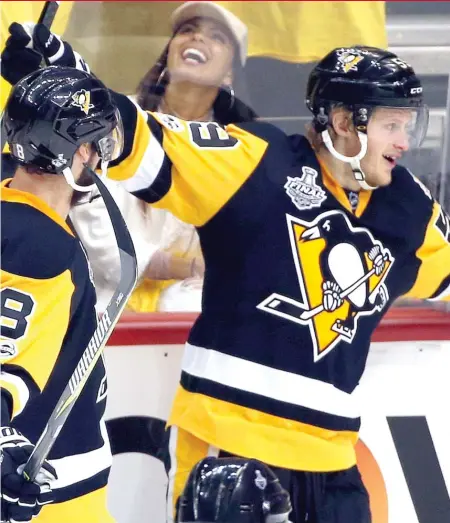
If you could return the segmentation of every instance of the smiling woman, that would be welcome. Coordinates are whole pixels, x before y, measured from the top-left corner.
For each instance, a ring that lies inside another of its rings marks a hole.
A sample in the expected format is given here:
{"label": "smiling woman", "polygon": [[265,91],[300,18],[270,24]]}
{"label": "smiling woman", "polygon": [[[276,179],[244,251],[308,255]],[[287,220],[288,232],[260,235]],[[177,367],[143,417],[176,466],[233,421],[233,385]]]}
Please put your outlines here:
{"label": "smiling woman", "polygon": [[147,110],[158,110],[188,120],[207,121],[213,119],[221,124],[236,123],[253,120],[256,116],[253,110],[234,96],[233,84],[239,76],[247,58],[247,27],[234,15],[214,2],[187,2],[174,11],[171,18],[172,37],[159,58],[141,81],[138,88],[137,99],[140,106]]}
{"label": "smiling woman", "polygon": [[[235,95],[233,85],[241,80],[242,69],[247,60],[247,26],[228,10],[213,2],[185,2],[173,12],[170,19],[172,34],[168,43],[159,58],[142,79],[137,90],[137,103],[145,110],[162,112],[185,120],[206,121],[215,121],[223,125],[253,121],[257,114]],[[152,256],[151,262],[143,274],[143,280],[131,297],[128,306],[131,310],[142,312],[161,311],[200,311],[201,305],[203,261],[197,233],[192,226],[183,223],[170,213],[159,209],[146,209],[145,214],[159,221],[165,239],[162,245],[166,252]],[[168,250],[172,255],[171,265],[196,265],[195,274],[176,278],[181,280],[194,275],[185,282],[161,281],[160,266],[169,264],[163,258]]]}

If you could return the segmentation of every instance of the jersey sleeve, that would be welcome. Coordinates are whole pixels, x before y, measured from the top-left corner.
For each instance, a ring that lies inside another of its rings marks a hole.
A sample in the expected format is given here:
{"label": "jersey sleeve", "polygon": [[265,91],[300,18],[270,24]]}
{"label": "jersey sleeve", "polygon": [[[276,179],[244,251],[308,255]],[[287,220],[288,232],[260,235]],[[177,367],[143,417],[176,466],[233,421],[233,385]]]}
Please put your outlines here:
{"label": "jersey sleeve", "polygon": [[123,120],[125,140],[124,151],[120,159],[110,166],[108,173],[110,177],[121,182],[128,191],[159,208],[167,209],[183,221],[198,226],[204,225],[226,204],[252,174],[263,157],[268,145],[267,141],[234,125],[230,125],[225,128],[214,122],[189,122],[167,115],[145,112],[124,95],[114,94]]}
{"label": "jersey sleeve", "polygon": [[[45,252],[43,247],[32,241],[26,245],[17,245],[13,240],[2,251],[1,290],[1,345],[0,360],[2,364],[0,379],[2,394],[6,397],[10,407],[12,418],[20,414],[31,400],[43,390],[52,372],[65,338],[70,318],[74,285],[68,265],[72,252],[67,250],[65,261],[54,250]],[[25,256],[28,256],[29,271],[23,271]],[[54,266],[60,262],[63,264],[58,267]]]}
{"label": "jersey sleeve", "polygon": [[431,217],[427,225],[423,242],[415,254],[420,262],[416,280],[414,284],[405,297],[422,299],[450,301],[450,217],[437,202],[434,202]]}

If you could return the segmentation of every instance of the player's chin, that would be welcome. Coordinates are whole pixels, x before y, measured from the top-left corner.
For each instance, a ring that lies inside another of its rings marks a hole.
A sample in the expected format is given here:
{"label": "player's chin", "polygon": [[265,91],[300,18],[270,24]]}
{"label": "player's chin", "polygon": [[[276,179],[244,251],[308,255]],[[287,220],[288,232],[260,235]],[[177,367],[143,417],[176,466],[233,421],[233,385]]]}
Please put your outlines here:
{"label": "player's chin", "polygon": [[387,169],[386,171],[382,173],[377,177],[377,181],[376,186],[381,187],[389,185],[392,181],[392,169]]}
{"label": "player's chin", "polygon": [[381,187],[389,185],[392,181],[392,169],[388,170],[378,170],[375,175],[370,175],[366,174],[366,180],[368,184],[374,187]]}

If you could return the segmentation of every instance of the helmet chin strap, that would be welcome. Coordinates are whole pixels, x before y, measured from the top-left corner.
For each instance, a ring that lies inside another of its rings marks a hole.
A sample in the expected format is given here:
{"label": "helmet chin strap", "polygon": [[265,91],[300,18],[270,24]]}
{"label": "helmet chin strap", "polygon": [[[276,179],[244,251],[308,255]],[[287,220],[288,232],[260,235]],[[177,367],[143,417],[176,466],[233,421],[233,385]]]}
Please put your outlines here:
{"label": "helmet chin strap", "polygon": [[107,161],[102,160],[101,163],[101,172],[102,176],[107,177],[107,171],[109,162]]}
{"label": "helmet chin strap", "polygon": [[356,156],[350,157],[341,154],[335,149],[328,130],[324,130],[321,134],[324,143],[330,153],[337,159],[345,163],[349,163],[352,169],[354,177],[362,189],[369,190],[375,190],[377,187],[370,186],[366,181],[364,172],[361,167],[360,160],[367,154],[367,135],[359,131],[357,133],[361,147],[360,151]]}
{"label": "helmet chin strap", "polygon": [[[96,184],[94,183],[88,186],[84,186],[78,185],[75,181],[72,171],[70,167],[66,167],[62,172],[69,186],[74,190],[79,191],[85,193],[90,192],[96,188]],[[101,168],[102,176],[106,177],[108,166],[109,161],[105,161],[101,160]],[[84,166],[90,169],[87,165]]]}
{"label": "helmet chin strap", "polygon": [[62,172],[69,186],[74,190],[82,192],[90,192],[95,186],[95,184],[94,184],[87,186],[81,186],[76,183],[71,169],[70,167],[66,167]]}

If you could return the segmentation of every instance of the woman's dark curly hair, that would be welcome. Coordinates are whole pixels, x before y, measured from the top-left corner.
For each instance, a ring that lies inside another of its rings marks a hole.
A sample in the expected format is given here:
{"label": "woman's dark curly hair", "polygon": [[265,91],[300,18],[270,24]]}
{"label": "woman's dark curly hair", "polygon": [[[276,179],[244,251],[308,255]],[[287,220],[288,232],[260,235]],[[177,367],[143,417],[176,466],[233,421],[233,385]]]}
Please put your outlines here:
{"label": "woman's dark curly hair", "polygon": [[[157,111],[160,101],[163,97],[169,80],[168,75],[163,73],[167,65],[170,41],[155,64],[146,74],[140,82],[137,91],[137,103],[144,109],[150,111]],[[243,102],[237,98],[232,99],[230,93],[225,89],[219,88],[219,93],[213,105],[214,119],[223,126],[232,123],[240,123],[252,121],[257,118],[257,114],[248,106]],[[239,71],[240,66],[236,65],[233,70]]]}

